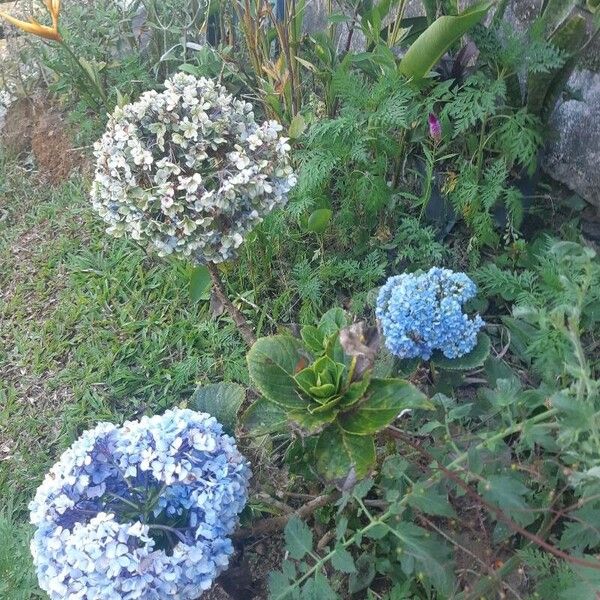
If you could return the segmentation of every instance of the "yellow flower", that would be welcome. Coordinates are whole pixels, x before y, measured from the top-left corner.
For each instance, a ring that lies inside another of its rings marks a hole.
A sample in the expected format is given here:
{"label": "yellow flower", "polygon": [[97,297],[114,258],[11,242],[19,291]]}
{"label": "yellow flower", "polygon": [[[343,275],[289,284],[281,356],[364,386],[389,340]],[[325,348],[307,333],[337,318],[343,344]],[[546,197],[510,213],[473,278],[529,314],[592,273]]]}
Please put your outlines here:
{"label": "yellow flower", "polygon": [[57,42],[61,42],[62,38],[58,30],[58,21],[60,9],[60,0],[43,0],[52,19],[52,26],[41,25],[39,22],[32,18],[28,21],[24,21],[11,16],[0,10],[0,16],[10,23],[17,27],[23,31]]}

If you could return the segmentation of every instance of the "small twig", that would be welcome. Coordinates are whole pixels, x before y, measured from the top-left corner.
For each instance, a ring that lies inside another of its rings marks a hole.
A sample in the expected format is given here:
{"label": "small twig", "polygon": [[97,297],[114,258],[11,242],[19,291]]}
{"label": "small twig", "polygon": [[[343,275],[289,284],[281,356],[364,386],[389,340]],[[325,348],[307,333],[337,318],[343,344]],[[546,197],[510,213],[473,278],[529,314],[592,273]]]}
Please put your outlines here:
{"label": "small twig", "polygon": [[212,281],[214,294],[229,314],[238,328],[245,342],[250,346],[254,344],[256,340],[254,333],[250,325],[242,313],[233,304],[228,297],[217,266],[213,262],[208,262],[207,265]]}
{"label": "small twig", "polygon": [[290,514],[294,512],[294,509],[288,505],[274,498],[266,493],[259,493],[255,498],[266,505],[274,507],[280,511],[285,514]]}
{"label": "small twig", "polygon": [[317,552],[322,550],[332,541],[335,536],[335,531],[333,530],[329,530],[321,537],[317,544],[316,548]]}
{"label": "small twig", "polygon": [[282,530],[290,519],[295,516],[304,519],[312,515],[315,511],[331,502],[337,498],[337,494],[320,495],[297,510],[289,514],[278,517],[269,518],[259,521],[249,529],[240,529],[232,536],[237,539],[246,539],[268,534]]}

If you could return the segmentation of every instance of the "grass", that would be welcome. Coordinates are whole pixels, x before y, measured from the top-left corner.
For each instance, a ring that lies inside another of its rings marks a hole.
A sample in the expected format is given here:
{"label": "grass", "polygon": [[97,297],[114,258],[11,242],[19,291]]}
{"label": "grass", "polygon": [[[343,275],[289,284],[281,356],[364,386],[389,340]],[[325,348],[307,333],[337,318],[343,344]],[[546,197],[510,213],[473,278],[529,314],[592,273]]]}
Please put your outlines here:
{"label": "grass", "polygon": [[0,498],[14,500],[14,515],[25,517],[27,502],[55,457],[84,430],[100,420],[120,421],[145,413],[154,413],[185,402],[197,384],[222,379],[245,381],[245,349],[232,324],[226,318],[212,319],[207,301],[192,305],[187,290],[190,267],[183,263],[154,259],[127,241],[107,238],[85,198],[86,182],[74,179],[55,191],[34,183],[16,165],[5,164],[0,181],[1,194],[8,200],[9,224],[0,237],[0,472]]}
{"label": "grass", "polygon": [[37,586],[36,578],[29,551],[29,539],[32,532],[30,526],[17,520],[10,514],[10,510],[5,507],[0,514],[0,597],[7,600],[32,600],[46,597]]}

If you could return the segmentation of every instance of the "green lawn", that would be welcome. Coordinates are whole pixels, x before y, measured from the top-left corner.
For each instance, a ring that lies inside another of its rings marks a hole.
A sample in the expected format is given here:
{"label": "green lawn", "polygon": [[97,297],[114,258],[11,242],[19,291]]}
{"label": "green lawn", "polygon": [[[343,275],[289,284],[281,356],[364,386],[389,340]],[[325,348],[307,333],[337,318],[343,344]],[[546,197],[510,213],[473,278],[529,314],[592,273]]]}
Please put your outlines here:
{"label": "green lawn", "polygon": [[127,241],[108,238],[86,199],[87,182],[76,179],[55,190],[32,182],[16,166],[6,163],[0,184],[9,212],[9,225],[1,232],[0,249],[0,442],[0,497],[13,499],[14,510],[20,517],[47,468],[81,431],[101,420],[119,421],[145,412],[153,413],[185,401],[198,383],[222,379],[245,381],[244,347],[232,324],[225,318],[211,319],[207,300],[192,305],[187,289],[190,267],[181,262],[154,259]]}

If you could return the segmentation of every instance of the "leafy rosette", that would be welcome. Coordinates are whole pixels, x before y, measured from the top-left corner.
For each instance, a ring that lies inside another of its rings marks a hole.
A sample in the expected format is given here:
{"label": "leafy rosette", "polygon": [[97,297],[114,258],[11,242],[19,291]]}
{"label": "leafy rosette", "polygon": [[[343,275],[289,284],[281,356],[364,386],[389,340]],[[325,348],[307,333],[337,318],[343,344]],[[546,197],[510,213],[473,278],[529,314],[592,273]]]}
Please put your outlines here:
{"label": "leafy rosette", "polygon": [[319,474],[330,480],[352,477],[363,478],[376,463],[374,435],[386,427],[405,409],[432,409],[431,405],[423,393],[407,381],[393,378],[382,379],[373,376],[373,360],[377,351],[378,340],[369,339],[369,332],[360,324],[347,327],[345,313],[339,309],[334,309],[325,314],[318,327],[303,327],[301,340],[285,334],[258,339],[249,352],[247,358],[251,380],[263,396],[243,415],[246,426],[264,433],[290,429],[297,434],[304,452]]}
{"label": "leafy rosette", "polygon": [[270,212],[287,201],[287,193],[297,182],[288,159],[290,147],[286,138],[281,136],[282,126],[274,121],[256,123],[251,104],[233,97],[218,82],[181,73],[166,81],[164,92],[151,91],[144,93],[137,102],[115,109],[109,120],[105,134],[95,146],[96,172],[91,194],[94,208],[108,224],[108,233],[118,236],[127,235],[135,240],[152,245],[161,256],[172,254],[189,257],[195,262],[221,262],[234,257],[245,236]]}
{"label": "leafy rosette", "polygon": [[209,414],[177,409],[158,416],[127,422],[121,428],[105,422],[86,432],[64,453],[45,478],[30,506],[32,523],[37,527],[31,546],[40,586],[53,600],[93,598],[97,600],[161,599],[166,598],[196,599],[226,567],[233,548],[229,536],[237,525],[237,516],[246,504],[250,470],[247,462],[237,449],[234,440],[223,432],[221,425]]}

